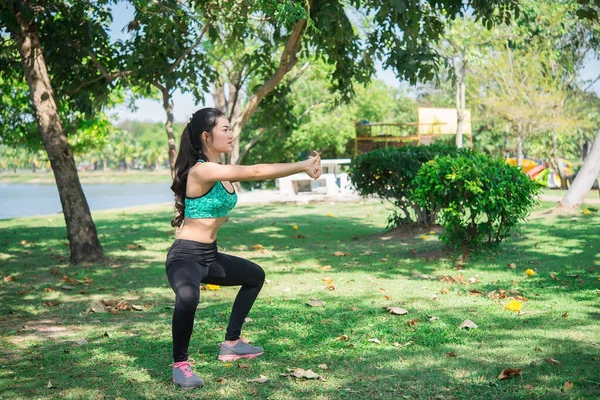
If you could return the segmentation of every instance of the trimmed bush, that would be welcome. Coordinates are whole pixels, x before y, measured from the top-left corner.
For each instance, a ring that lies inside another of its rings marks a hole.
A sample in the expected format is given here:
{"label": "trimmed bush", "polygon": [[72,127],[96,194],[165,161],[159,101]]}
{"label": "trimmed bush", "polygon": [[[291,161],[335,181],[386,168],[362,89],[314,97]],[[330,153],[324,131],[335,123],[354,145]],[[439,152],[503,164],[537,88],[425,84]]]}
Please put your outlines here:
{"label": "trimmed bush", "polygon": [[509,165],[502,160],[495,160],[483,154],[465,152],[457,157],[449,156],[439,157],[423,165],[415,179],[415,187],[412,198],[424,208],[435,208],[440,210],[439,218],[445,230],[440,239],[452,247],[462,246],[471,248],[476,247],[485,242],[498,243],[505,239],[519,222],[525,219],[536,202],[535,196],[540,190],[539,186],[517,168]]}
{"label": "trimmed bush", "polygon": [[349,176],[360,195],[377,195],[384,199],[391,201],[396,207],[393,213],[388,219],[388,228],[394,227],[405,224],[419,226],[429,226],[435,223],[438,210],[436,206],[432,207],[428,206],[423,207],[412,200],[411,191],[415,188],[414,180],[422,164],[431,160],[437,156],[450,155],[455,157],[463,151],[453,146],[434,144],[426,146],[407,146],[399,148],[391,147],[379,149],[357,156],[350,165]]}

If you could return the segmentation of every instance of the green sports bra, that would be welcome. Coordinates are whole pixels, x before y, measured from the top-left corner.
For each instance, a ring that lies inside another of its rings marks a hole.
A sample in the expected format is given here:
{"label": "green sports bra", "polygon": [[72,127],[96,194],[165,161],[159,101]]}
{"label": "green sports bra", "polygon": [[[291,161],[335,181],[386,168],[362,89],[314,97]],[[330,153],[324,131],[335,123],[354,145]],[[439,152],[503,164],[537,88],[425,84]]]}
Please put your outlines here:
{"label": "green sports bra", "polygon": [[[184,215],[188,218],[222,218],[227,216],[228,212],[232,210],[235,206],[238,198],[236,192],[231,193],[225,188],[221,181],[215,183],[210,190],[202,196],[191,198],[186,196],[185,201],[185,210]],[[202,160],[198,160],[198,162],[205,162]]]}

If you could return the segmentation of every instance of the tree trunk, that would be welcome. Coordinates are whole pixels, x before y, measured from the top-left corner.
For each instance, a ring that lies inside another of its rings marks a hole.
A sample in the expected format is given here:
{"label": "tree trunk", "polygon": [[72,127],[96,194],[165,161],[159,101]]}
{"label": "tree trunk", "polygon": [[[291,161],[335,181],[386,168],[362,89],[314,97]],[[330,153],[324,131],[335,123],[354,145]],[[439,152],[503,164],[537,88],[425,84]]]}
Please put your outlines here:
{"label": "tree trunk", "polygon": [[586,161],[579,172],[576,178],[567,192],[560,202],[560,206],[566,208],[576,208],[582,204],[586,195],[591,189],[600,172],[600,128],[596,134],[594,141],[590,150]]}
{"label": "tree trunk", "polygon": [[519,132],[517,135],[517,165],[518,167],[522,167],[524,157],[523,154],[523,140],[522,136]]}
{"label": "tree trunk", "polygon": [[104,261],[104,255],[90,211],[78,177],[75,161],[63,129],[58,113],[53,91],[34,22],[26,21],[23,15],[15,9],[15,15],[19,25],[19,29],[11,32],[18,46],[36,117],[45,148],[47,152],[55,178],[65,219],[70,247],[70,262],[74,264],[82,262]]}
{"label": "tree trunk", "polygon": [[457,120],[456,147],[461,148],[463,147],[463,134],[464,126],[465,110],[466,106],[465,97],[466,87],[465,78],[466,70],[464,64],[460,68],[456,68],[457,72],[456,83],[456,98]]}
{"label": "tree trunk", "polygon": [[170,95],[167,87],[164,86],[157,82],[154,82],[154,86],[158,88],[161,91],[163,99],[163,107],[166,113],[167,119],[165,124],[165,128],[168,139],[168,157],[169,165],[171,173],[171,178],[174,179],[174,170],[176,158],[176,144],[173,130],[173,126],[174,118],[173,111],[174,105]]}

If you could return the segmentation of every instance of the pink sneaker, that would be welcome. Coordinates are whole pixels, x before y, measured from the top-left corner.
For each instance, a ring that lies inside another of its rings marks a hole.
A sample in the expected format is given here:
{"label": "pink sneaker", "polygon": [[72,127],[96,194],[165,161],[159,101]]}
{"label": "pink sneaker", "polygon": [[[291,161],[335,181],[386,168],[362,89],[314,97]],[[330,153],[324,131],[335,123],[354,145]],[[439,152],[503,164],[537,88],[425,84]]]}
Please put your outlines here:
{"label": "pink sneaker", "polygon": [[264,354],[264,350],[262,347],[254,346],[249,345],[245,339],[239,338],[233,345],[229,345],[225,343],[219,344],[220,348],[218,359],[220,361],[232,361],[240,359],[251,359]]}
{"label": "pink sneaker", "polygon": [[204,381],[192,371],[190,363],[187,361],[180,362],[176,362],[173,367],[173,370],[172,374],[174,383],[177,384],[183,388],[189,389],[194,388],[200,388],[204,386]]}

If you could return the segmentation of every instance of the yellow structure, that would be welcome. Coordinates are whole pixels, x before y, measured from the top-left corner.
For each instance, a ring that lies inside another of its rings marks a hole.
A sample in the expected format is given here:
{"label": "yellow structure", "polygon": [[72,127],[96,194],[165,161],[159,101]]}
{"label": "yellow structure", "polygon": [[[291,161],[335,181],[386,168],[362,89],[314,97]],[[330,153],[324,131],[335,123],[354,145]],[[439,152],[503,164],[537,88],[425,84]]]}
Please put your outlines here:
{"label": "yellow structure", "polygon": [[[418,107],[418,122],[402,123],[380,123],[360,122],[356,124],[356,137],[354,141],[354,155],[383,147],[401,147],[407,145],[429,144],[444,135],[455,135],[457,131],[457,109],[443,108],[432,108]],[[472,148],[471,114],[469,110],[465,110],[465,116],[462,134],[470,136],[470,144]]]}

